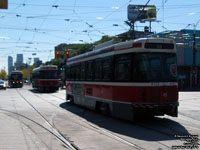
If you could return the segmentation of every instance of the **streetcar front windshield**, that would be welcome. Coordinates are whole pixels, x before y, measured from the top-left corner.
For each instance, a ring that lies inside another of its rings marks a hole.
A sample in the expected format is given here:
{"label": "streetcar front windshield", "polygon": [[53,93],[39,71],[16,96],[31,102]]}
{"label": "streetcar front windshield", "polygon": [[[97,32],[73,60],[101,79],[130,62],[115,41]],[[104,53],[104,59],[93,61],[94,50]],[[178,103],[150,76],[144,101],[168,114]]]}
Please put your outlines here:
{"label": "streetcar front windshield", "polygon": [[40,78],[43,79],[58,79],[58,75],[57,70],[41,70],[40,73]]}
{"label": "streetcar front windshield", "polygon": [[22,76],[23,78],[22,74],[12,74],[11,76],[11,80],[22,80]]}
{"label": "streetcar front windshield", "polygon": [[134,80],[142,82],[172,82],[177,80],[176,77],[177,77],[176,62],[176,56],[175,54],[159,53],[143,53],[141,54],[135,54],[134,59],[134,71],[133,69]]}

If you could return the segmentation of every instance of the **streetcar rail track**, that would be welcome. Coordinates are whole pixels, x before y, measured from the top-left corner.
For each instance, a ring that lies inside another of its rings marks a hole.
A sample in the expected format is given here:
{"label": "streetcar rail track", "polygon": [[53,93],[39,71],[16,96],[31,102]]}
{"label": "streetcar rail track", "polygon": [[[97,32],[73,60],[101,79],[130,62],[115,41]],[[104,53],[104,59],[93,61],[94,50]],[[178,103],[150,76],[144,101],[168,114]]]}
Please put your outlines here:
{"label": "streetcar rail track", "polygon": [[[130,146],[135,147],[135,146],[142,150],[143,150],[145,149],[137,145],[122,138],[121,137],[114,134],[108,131],[101,128],[99,128],[99,127],[84,120],[81,120],[85,123],[95,129],[97,129],[94,131],[99,132],[100,130],[101,135],[103,131],[104,135],[111,137],[109,138],[114,138],[114,139],[124,143]],[[154,131],[161,134],[166,135],[170,137],[172,137],[175,135],[172,135],[163,131],[160,131],[160,130],[145,126],[145,125],[137,123],[138,124],[133,124],[138,126],[149,130]],[[56,105],[48,101],[42,97],[36,94],[34,94],[38,97],[50,104],[60,109],[61,108]],[[166,147],[167,148],[171,149],[172,148],[167,145],[160,142],[156,142],[159,143],[161,145]],[[55,97],[61,99],[61,98],[54,95],[50,95],[53,97]],[[87,128],[89,127],[83,125],[79,123],[78,124]],[[84,118],[84,115],[81,116]],[[85,110],[87,109],[82,108]],[[167,128],[169,127],[164,126]],[[76,123],[78,122],[73,122]],[[90,127],[89,129],[91,129]],[[169,129],[171,129],[170,127]],[[175,131],[174,129],[173,131]]]}
{"label": "streetcar rail track", "polygon": [[[138,146],[138,145],[124,139],[109,132],[90,123],[82,119],[82,121],[91,127],[93,128],[88,128],[88,127],[82,124],[72,121],[72,122],[80,125],[84,127],[99,133],[101,134],[105,134],[104,135],[116,140],[119,142],[123,143],[132,147],[133,147],[138,150],[146,150],[140,146]],[[56,107],[61,110],[60,107],[48,101],[42,97],[36,94],[33,94],[37,97],[38,97],[48,103],[55,107]],[[57,97],[53,95],[52,95],[50,96]],[[57,98],[59,98],[58,96]]]}
{"label": "streetcar rail track", "polygon": [[[26,104],[30,104],[28,105],[32,107],[32,108],[44,121],[53,131],[51,131],[47,128],[33,120],[28,118],[28,117],[25,116],[18,113],[14,113],[20,116],[33,122],[41,127],[53,135],[61,142],[62,142],[65,147],[72,150],[79,150],[79,148],[72,143],[67,139],[47,120],[32,104],[20,93],[18,89],[17,88],[17,93],[28,103]],[[13,112],[2,109],[0,109],[0,110],[5,111],[12,113],[13,113]]]}
{"label": "streetcar rail track", "polygon": [[[118,141],[128,145],[132,147],[137,146],[134,148],[143,150],[145,149],[131,142],[127,141],[127,140],[122,138],[122,137],[116,135],[111,132],[107,131],[108,130],[102,131],[105,129],[100,128],[94,124],[88,122],[84,120],[84,115],[82,115],[83,119],[82,120],[87,124],[92,127],[95,131],[105,135]],[[167,133],[159,130],[159,129],[152,128],[148,126],[147,126],[144,124],[133,124],[138,126],[149,130],[154,130],[152,131],[158,132],[162,134],[167,135],[171,137],[172,137],[172,134]],[[49,101],[44,98],[40,95],[36,93],[32,93],[36,96],[42,100],[46,102],[55,107],[59,108],[60,110],[64,110],[62,109],[58,106],[52,102]],[[57,129],[56,129],[55,125],[49,124],[51,125],[55,128],[58,133],[64,137],[66,137]],[[48,94],[51,95],[49,96],[55,97],[64,101],[66,100],[58,96]],[[156,142],[168,148],[172,148],[160,142]],[[79,123],[79,125],[86,127],[90,129],[89,127]],[[175,131],[177,131],[173,129],[166,126],[165,127],[171,130]],[[191,119],[195,120],[199,122],[200,121],[192,118]],[[85,108],[83,113],[87,110]],[[16,91],[21,95],[18,90]],[[187,118],[191,118],[187,116],[186,116]],[[25,97],[22,99],[26,99]],[[76,123],[78,122],[73,122]],[[186,115],[182,115],[184,116]],[[163,127],[163,124],[162,125]]]}
{"label": "streetcar rail track", "polygon": [[[121,137],[114,134],[113,133],[98,127],[98,126],[95,125],[86,121],[83,118],[82,121],[94,129],[91,130],[93,130],[100,133],[105,135],[118,141],[128,145],[137,149],[139,149],[143,150],[145,149],[133,143],[126,140]],[[136,126],[141,127],[147,129],[151,131],[154,131],[161,134],[171,137],[171,138],[175,136],[171,134],[158,129],[153,128],[145,125],[145,124],[140,123],[137,123],[133,125],[138,125]],[[60,107],[51,102],[50,102],[38,94],[33,93],[35,94],[34,95],[42,100],[59,109],[60,109]],[[164,126],[166,128],[176,132],[180,134],[184,134],[185,133],[179,132],[178,132],[175,130],[167,126],[162,124],[162,128]],[[171,149],[172,148],[167,145],[157,141],[160,145],[164,146],[169,149]],[[49,96],[55,97],[64,101],[66,100],[58,96],[52,95]],[[75,123],[85,127],[88,128],[88,127],[82,124],[75,122],[73,123]],[[86,109],[84,109],[83,113],[85,113]],[[81,116],[84,118],[84,115]],[[91,129],[90,127],[89,129]]]}

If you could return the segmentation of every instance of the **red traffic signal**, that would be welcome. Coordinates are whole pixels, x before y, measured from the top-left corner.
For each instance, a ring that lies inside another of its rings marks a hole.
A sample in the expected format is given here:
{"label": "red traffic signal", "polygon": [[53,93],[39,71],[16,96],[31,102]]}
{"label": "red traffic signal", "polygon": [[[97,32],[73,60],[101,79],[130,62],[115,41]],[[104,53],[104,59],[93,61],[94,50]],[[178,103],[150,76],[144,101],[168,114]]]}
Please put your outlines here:
{"label": "red traffic signal", "polygon": [[56,59],[59,59],[60,52],[58,51],[56,51]]}
{"label": "red traffic signal", "polygon": [[69,55],[71,53],[68,51],[66,51],[66,55]]}
{"label": "red traffic signal", "polygon": [[61,53],[58,51],[56,51],[56,55],[59,55]]}

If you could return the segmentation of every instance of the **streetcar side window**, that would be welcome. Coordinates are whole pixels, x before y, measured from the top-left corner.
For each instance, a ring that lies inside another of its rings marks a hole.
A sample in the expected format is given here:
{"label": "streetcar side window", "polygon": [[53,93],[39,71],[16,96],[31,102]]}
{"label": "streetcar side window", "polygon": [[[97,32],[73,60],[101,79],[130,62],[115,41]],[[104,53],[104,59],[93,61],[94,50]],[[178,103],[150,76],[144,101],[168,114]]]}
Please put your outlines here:
{"label": "streetcar side window", "polygon": [[75,78],[75,70],[74,66],[71,66],[70,71],[70,80],[74,80]]}
{"label": "streetcar side window", "polygon": [[112,57],[108,57],[104,59],[103,58],[102,65],[102,80],[105,81],[111,81],[112,79],[112,65],[113,67],[112,63],[112,59],[113,61]]}
{"label": "streetcar side window", "polygon": [[127,55],[122,55],[116,56],[115,61],[115,80],[118,81],[130,81],[131,79],[131,55],[129,55],[125,54]]}
{"label": "streetcar side window", "polygon": [[37,76],[34,78],[39,79],[39,72],[36,72],[35,76]]}
{"label": "streetcar side window", "polygon": [[75,80],[80,80],[80,67],[79,66],[81,65],[76,65],[75,68]]}
{"label": "streetcar side window", "polygon": [[36,79],[36,73],[32,73],[32,79]]}
{"label": "streetcar side window", "polygon": [[95,65],[94,70],[94,77],[95,81],[100,81],[102,76],[102,66],[101,59],[97,59],[99,60],[95,60],[94,67]]}
{"label": "streetcar side window", "polygon": [[83,61],[80,65],[80,80],[85,80],[85,63]]}
{"label": "streetcar side window", "polygon": [[65,68],[66,73],[65,76],[66,74],[66,79],[69,80],[70,80],[70,66],[67,65],[66,70]]}
{"label": "streetcar side window", "polygon": [[92,80],[93,78],[93,65],[92,61],[88,61],[87,63],[86,61],[86,80]]}

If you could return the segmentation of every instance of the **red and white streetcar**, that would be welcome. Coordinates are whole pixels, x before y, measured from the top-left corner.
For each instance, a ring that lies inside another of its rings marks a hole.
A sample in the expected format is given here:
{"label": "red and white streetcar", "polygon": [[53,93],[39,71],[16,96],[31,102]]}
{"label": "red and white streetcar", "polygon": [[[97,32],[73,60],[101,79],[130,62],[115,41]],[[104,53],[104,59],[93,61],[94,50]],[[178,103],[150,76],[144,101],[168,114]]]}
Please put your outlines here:
{"label": "red and white streetcar", "polygon": [[58,90],[59,86],[58,71],[58,67],[54,65],[45,65],[47,66],[43,66],[33,69],[32,76],[32,87],[40,91],[54,91]]}
{"label": "red and white streetcar", "polygon": [[94,50],[68,59],[66,66],[66,99],[74,103],[91,109],[100,111],[104,113],[108,113],[112,116],[124,119],[133,120],[137,116],[143,115],[148,116],[161,116],[166,114],[175,117],[178,115],[178,88],[177,77],[176,54],[176,46],[173,40],[164,38],[142,38],[144,39],[139,39],[115,44]]}

